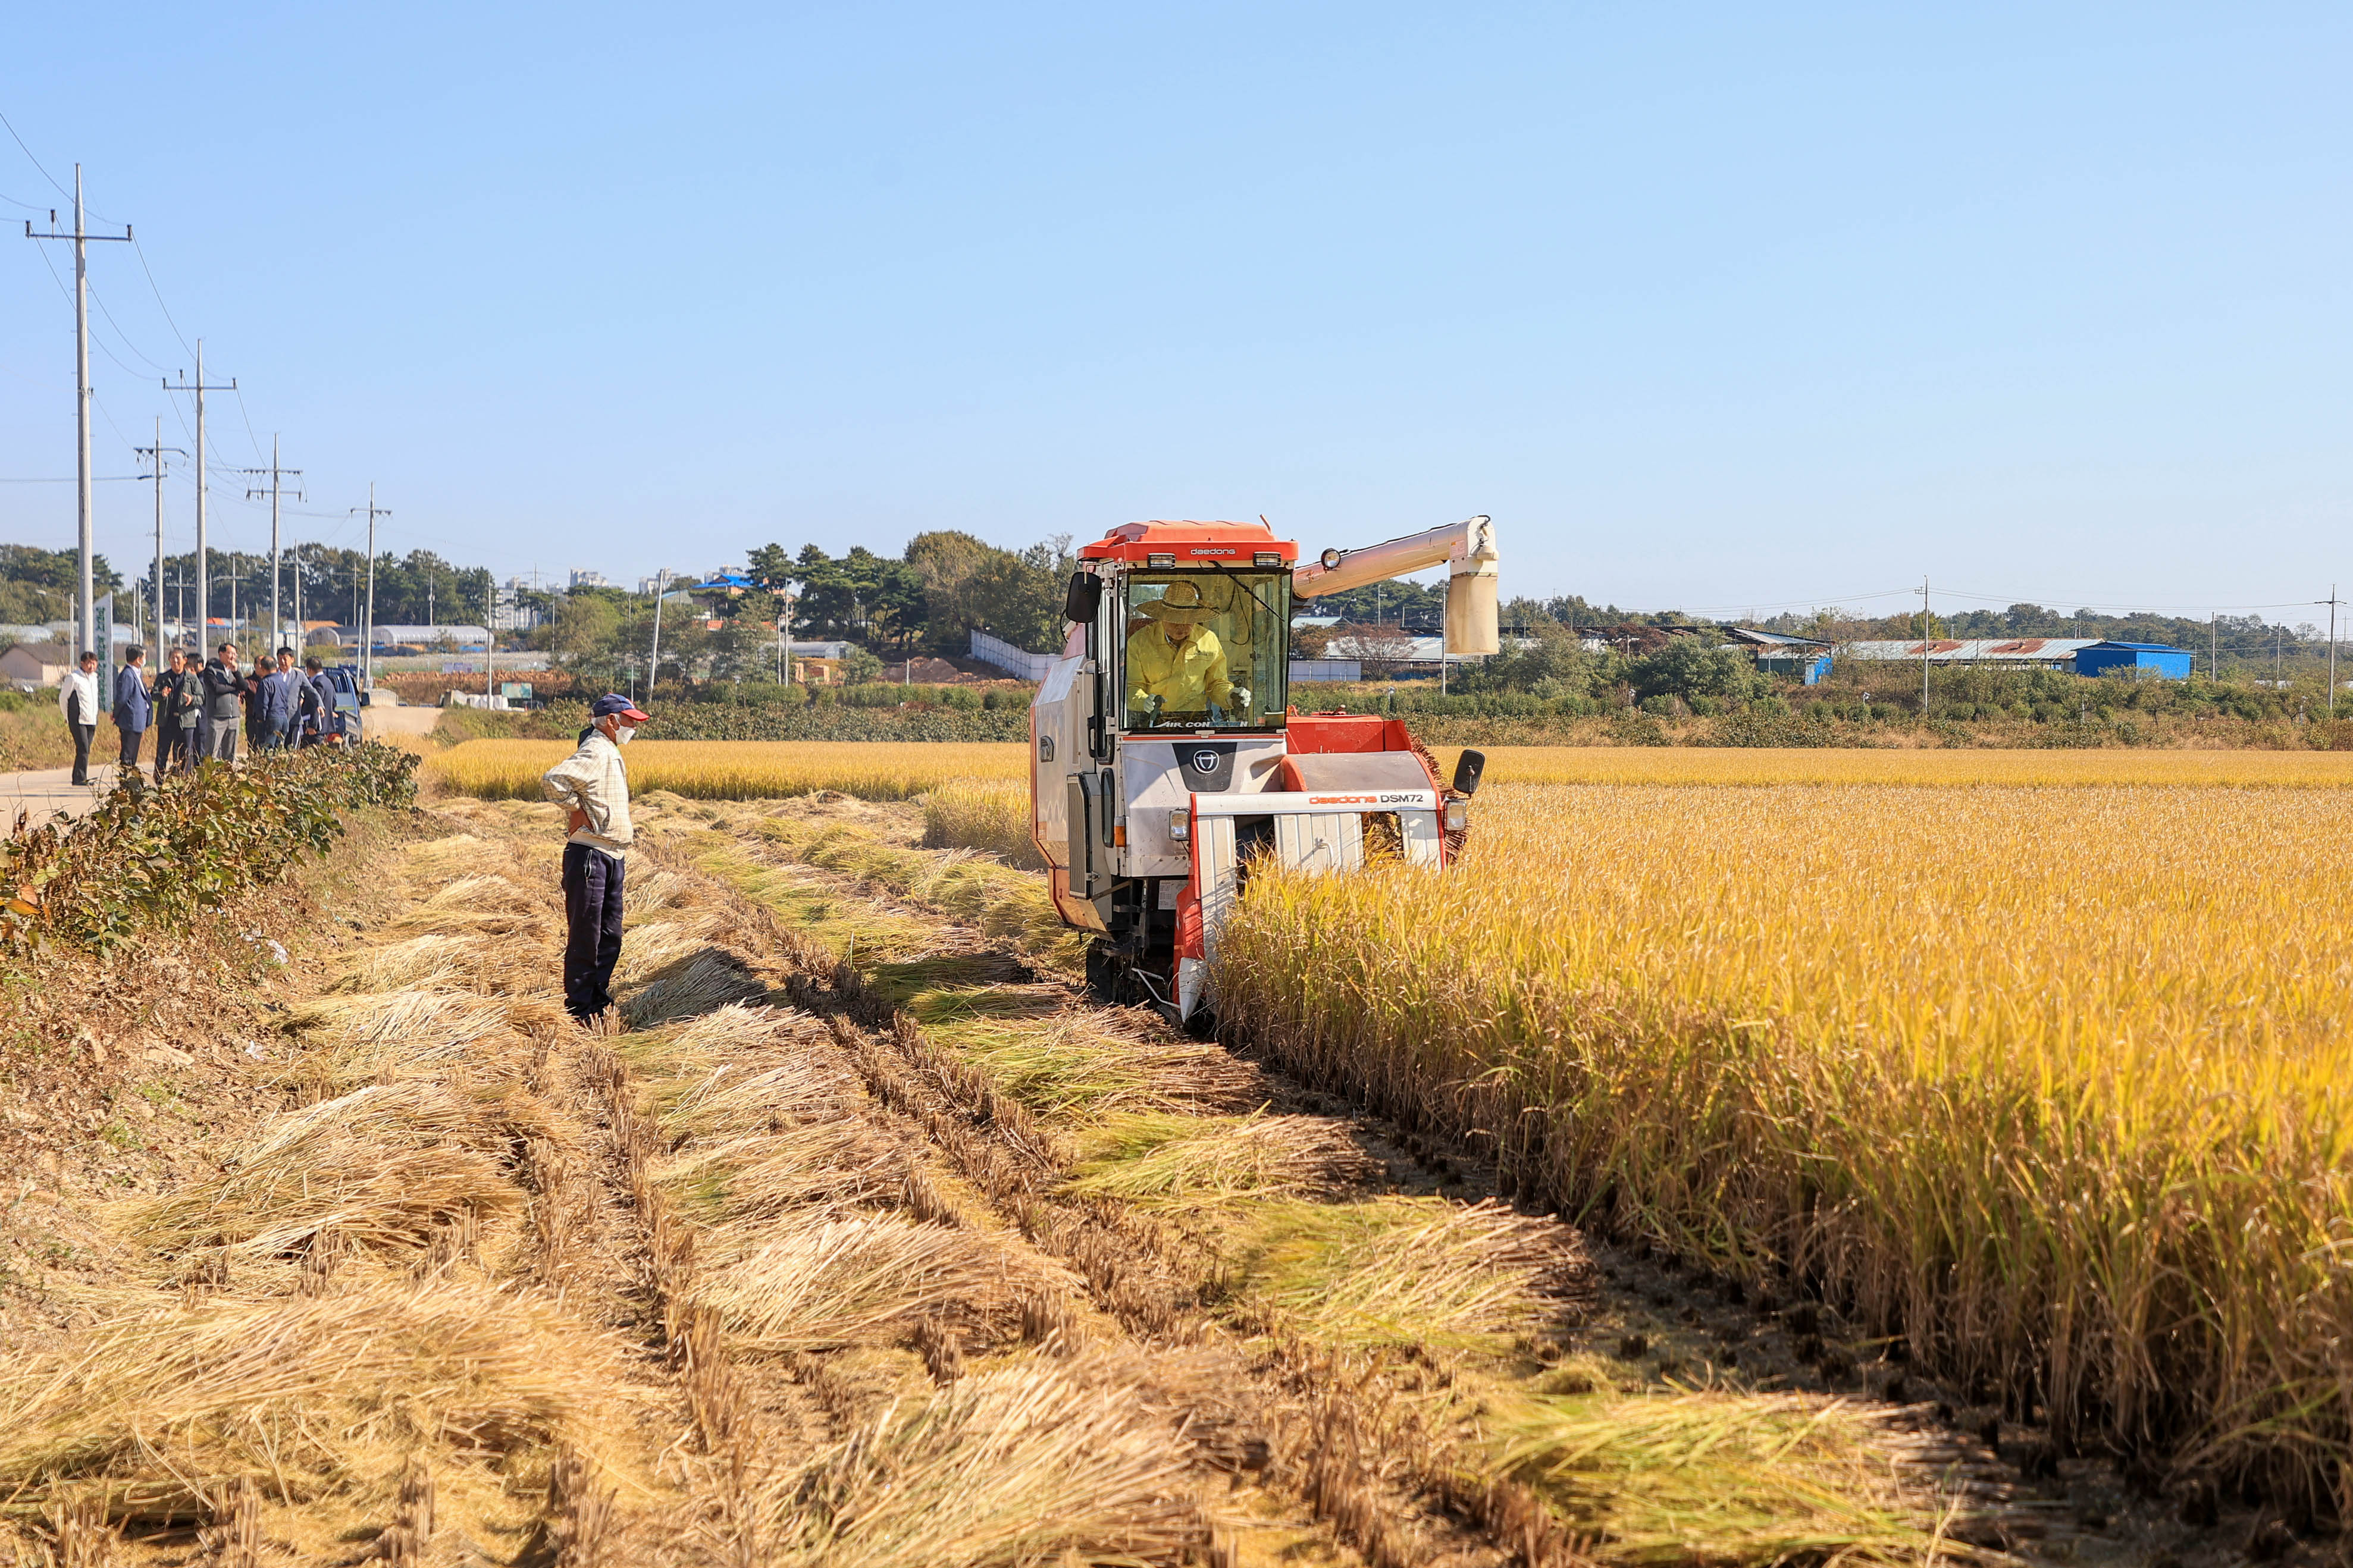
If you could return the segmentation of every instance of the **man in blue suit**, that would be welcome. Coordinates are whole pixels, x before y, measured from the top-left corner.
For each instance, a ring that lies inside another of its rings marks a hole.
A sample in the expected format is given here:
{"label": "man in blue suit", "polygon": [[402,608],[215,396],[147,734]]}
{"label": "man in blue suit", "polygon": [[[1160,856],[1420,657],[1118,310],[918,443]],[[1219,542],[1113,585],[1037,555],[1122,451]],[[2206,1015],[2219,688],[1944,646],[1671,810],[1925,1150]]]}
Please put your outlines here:
{"label": "man in blue suit", "polygon": [[120,765],[126,773],[137,773],[142,736],[150,722],[151,703],[143,672],[144,647],[134,644],[127,648],[123,663],[115,677],[112,698],[112,715],[121,741]]}

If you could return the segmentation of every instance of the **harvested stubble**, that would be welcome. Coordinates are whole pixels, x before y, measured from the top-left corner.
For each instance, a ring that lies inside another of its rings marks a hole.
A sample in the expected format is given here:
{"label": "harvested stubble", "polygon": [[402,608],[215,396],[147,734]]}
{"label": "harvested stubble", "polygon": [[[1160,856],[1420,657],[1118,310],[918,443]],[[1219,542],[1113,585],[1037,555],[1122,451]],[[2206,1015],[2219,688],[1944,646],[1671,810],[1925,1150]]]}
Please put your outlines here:
{"label": "harvested stubble", "polygon": [[1486,795],[1462,875],[1391,868],[1348,879],[1263,875],[1225,931],[1217,981],[1223,1005],[1293,1067],[1438,1126],[1511,1129],[1501,1157],[1526,1187],[1752,1280],[1787,1267],[1984,1397],[2046,1409],[2063,1446],[2105,1430],[2129,1451],[2154,1444],[2301,1492],[2344,1487],[2353,1380],[2337,1349],[2353,1333],[2353,1300],[2338,1261],[2352,1220],[2353,939],[2329,879],[2353,826],[2353,797],[2336,791],[2186,789],[2035,790],[1517,788]]}
{"label": "harvested stubble", "polygon": [[1065,994],[1054,987],[986,984],[963,992],[927,989],[915,994],[906,1005],[913,1017],[989,1076],[998,1089],[1030,1110],[1048,1116],[1097,1117],[1159,1111],[1247,1110],[1255,1079],[1222,1048],[1166,1040],[1142,1040],[1120,1030],[1100,1010],[1070,1008]]}
{"label": "harvested stubble", "polygon": [[657,1168],[657,1178],[713,1222],[770,1220],[896,1194],[904,1182],[906,1153],[846,1109],[864,1093],[826,1045],[824,1028],[802,1015],[757,1012],[737,1005],[699,1019],[657,1053],[670,1077],[649,1085],[663,1109],[657,1122],[678,1153]]}
{"label": "harvested stubble", "polygon": [[[1027,752],[1020,743],[672,742],[647,739],[635,742],[627,754],[632,790],[640,795],[665,790],[691,799],[735,800],[794,796],[828,789],[870,800],[906,800],[949,781],[979,778],[1022,778]],[[471,740],[427,760],[425,774],[449,789],[487,799],[540,800],[542,775],[575,748],[561,742]]]}
{"label": "harvested stubble", "polygon": [[[1752,1395],[1736,1398],[1696,1393],[1676,1395],[1529,1398],[1509,1403],[1491,1416],[1491,1435],[1501,1468],[1540,1489],[1578,1533],[1606,1541],[1610,1561],[1665,1565],[1806,1562],[1915,1563],[1922,1553],[1917,1497],[1905,1498],[1885,1461],[1871,1458],[1891,1447],[1887,1417],[1834,1401],[1799,1395]],[[1947,1540],[1940,1555],[1963,1560],[1986,1555]]]}
{"label": "harvested stubble", "polygon": [[950,1308],[1003,1313],[1021,1289],[1074,1288],[1075,1280],[1035,1266],[1018,1272],[1013,1256],[994,1238],[962,1229],[919,1224],[896,1215],[831,1217],[822,1210],[780,1215],[765,1224],[721,1226],[704,1233],[701,1245],[703,1271],[691,1299],[719,1311],[740,1349],[755,1352],[807,1350],[901,1339],[920,1321]]}
{"label": "harvested stubble", "polygon": [[1111,1198],[1151,1207],[1214,1205],[1245,1196],[1263,1199],[1333,1184],[1344,1173],[1356,1173],[1366,1162],[1327,1118],[1304,1116],[1221,1117],[1143,1112],[1108,1116],[1081,1136],[1081,1161],[1071,1167],[1061,1189],[1069,1196]]}
{"label": "harvested stubble", "polygon": [[618,1346],[550,1303],[519,1292],[441,1281],[318,1299],[216,1303],[188,1312],[136,1314],[82,1333],[69,1350],[0,1363],[0,1490],[33,1493],[69,1482],[99,1488],[113,1518],[156,1521],[206,1517],[223,1476],[261,1475],[277,1500],[298,1501],[353,1491],[391,1495],[409,1455],[432,1447],[491,1456],[562,1436],[583,1443],[631,1395]]}
{"label": "harvested stubble", "polygon": [[902,1568],[913,1564],[1021,1564],[1056,1562],[1172,1563],[1188,1547],[1206,1543],[1207,1527],[1187,1481],[1190,1446],[1145,1390],[1098,1357],[1037,1358],[965,1377],[913,1406],[897,1404],[808,1466],[779,1478],[766,1491],[763,1537],[775,1543],[775,1563],[842,1568]]}
{"label": "harvested stubble", "polygon": [[1533,1326],[1545,1312],[1538,1284],[1553,1258],[1545,1247],[1546,1228],[1500,1205],[1459,1205],[1440,1200],[1390,1196],[1347,1204],[1277,1201],[1250,1211],[1250,1232],[1235,1252],[1248,1311],[1322,1344],[1346,1347],[1400,1344],[1458,1350],[1494,1350],[1502,1338]]}
{"label": "harvested stubble", "polygon": [[132,1205],[127,1232],[153,1247],[175,1253],[215,1247],[257,1259],[290,1256],[328,1236],[365,1248],[423,1250],[447,1224],[518,1211],[523,1201],[506,1162],[512,1146],[546,1131],[534,1110],[494,1089],[474,1091],[414,1079],[389,1086],[374,1085],[285,1116],[251,1149],[234,1158],[221,1175],[160,1200]]}

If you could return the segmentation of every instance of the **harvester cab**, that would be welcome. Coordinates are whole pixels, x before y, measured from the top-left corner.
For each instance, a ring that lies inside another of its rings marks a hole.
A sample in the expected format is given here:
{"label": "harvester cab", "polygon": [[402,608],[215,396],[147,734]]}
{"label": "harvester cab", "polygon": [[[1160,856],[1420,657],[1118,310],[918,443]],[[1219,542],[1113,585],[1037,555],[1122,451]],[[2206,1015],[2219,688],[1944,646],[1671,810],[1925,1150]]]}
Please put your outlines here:
{"label": "harvester cab", "polygon": [[1461,838],[1482,759],[1468,752],[1448,784],[1396,718],[1293,711],[1287,692],[1293,604],[1443,564],[1451,572],[1444,613],[1447,652],[1485,654],[1497,651],[1497,554],[1492,521],[1484,516],[1356,551],[1326,550],[1310,563],[1262,522],[1134,522],[1082,548],[1065,605],[1069,632],[1031,706],[1032,831],[1062,921],[1092,933],[1088,979],[1102,995],[1157,1005],[1174,1019],[1188,1018],[1203,1008],[1220,924],[1256,862],[1344,873],[1387,855],[1415,864],[1446,865]]}

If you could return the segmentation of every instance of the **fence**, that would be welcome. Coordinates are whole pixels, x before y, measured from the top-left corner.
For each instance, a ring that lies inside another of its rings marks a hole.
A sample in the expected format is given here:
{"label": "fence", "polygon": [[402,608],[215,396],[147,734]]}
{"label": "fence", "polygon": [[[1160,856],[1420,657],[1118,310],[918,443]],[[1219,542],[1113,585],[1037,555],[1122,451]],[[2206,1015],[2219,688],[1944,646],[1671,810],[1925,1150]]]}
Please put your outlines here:
{"label": "fence", "polygon": [[1028,652],[989,634],[975,629],[970,632],[969,658],[988,664],[1021,679],[1036,682],[1043,680],[1049,666],[1056,655]]}

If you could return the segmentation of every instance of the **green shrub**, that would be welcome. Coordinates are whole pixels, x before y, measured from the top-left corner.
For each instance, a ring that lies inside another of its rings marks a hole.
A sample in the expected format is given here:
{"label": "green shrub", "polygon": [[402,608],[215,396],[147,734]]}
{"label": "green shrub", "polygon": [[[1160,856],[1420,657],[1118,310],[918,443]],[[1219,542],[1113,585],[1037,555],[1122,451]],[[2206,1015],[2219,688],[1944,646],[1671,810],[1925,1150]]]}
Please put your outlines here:
{"label": "green shrub", "polygon": [[263,754],[237,770],[208,763],[156,786],[132,772],[89,816],[22,829],[0,845],[0,952],[26,953],[55,942],[102,952],[120,946],[147,925],[185,921],[280,877],[304,855],[322,854],[341,832],[343,814],[364,805],[404,807],[415,803],[417,755],[372,742],[349,752],[323,748]]}

